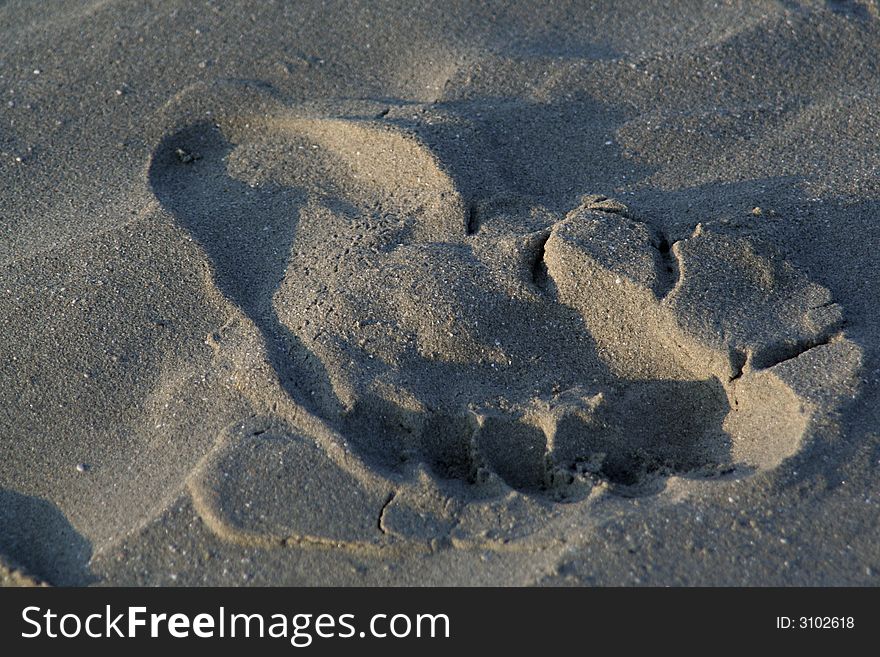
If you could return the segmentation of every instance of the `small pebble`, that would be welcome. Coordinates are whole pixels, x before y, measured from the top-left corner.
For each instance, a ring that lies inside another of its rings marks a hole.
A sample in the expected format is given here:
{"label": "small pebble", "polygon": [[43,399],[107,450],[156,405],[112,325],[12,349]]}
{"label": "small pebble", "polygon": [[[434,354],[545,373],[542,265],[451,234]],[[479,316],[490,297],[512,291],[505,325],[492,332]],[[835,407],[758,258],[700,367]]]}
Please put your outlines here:
{"label": "small pebble", "polygon": [[195,160],[200,159],[201,156],[189,152],[181,148],[175,150],[178,160],[182,163],[190,163]]}
{"label": "small pebble", "polygon": [[76,470],[81,473],[87,472],[90,468],[89,464],[83,463],[78,463],[76,466]]}

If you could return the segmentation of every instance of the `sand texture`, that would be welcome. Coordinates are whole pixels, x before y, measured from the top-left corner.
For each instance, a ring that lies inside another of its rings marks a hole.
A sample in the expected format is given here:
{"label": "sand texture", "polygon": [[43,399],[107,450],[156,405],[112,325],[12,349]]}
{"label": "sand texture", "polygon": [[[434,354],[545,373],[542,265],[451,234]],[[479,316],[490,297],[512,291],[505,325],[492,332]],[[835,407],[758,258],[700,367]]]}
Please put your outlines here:
{"label": "sand texture", "polygon": [[876,585],[880,565],[880,323],[880,11],[875,2],[567,3],[157,3],[110,1],[0,4],[0,321],[0,585],[429,584]]}

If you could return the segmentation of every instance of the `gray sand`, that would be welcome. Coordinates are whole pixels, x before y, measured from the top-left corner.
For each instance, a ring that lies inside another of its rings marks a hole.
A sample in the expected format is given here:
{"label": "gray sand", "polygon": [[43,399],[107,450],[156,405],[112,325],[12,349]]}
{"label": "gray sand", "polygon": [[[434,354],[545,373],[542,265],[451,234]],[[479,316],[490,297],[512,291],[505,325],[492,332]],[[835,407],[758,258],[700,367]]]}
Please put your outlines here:
{"label": "gray sand", "polygon": [[880,113],[880,12],[875,2],[609,3],[532,5],[325,3],[158,3],[7,2],[0,7],[0,320],[0,584],[431,584],[876,585],[880,565],[880,397],[880,295]]}

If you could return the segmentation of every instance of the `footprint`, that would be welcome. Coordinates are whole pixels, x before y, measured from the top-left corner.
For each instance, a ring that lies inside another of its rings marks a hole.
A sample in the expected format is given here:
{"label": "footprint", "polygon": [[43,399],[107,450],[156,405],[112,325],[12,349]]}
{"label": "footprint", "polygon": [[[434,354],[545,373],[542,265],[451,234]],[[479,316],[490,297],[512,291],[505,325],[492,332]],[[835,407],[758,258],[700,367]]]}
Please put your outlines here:
{"label": "footprint", "polygon": [[359,547],[366,550],[380,538],[379,513],[391,491],[366,490],[356,478],[332,462],[314,442],[276,419],[256,417],[229,427],[216,448],[203,462],[190,479],[190,487],[196,507],[211,529],[221,537],[239,542],[260,545],[296,544],[302,546]]}
{"label": "footprint", "polygon": [[[757,469],[770,469],[798,451],[815,404],[791,387],[792,379],[811,378],[809,362],[820,352],[834,354],[837,361],[826,369],[831,377],[845,382],[859,367],[859,351],[842,333],[842,309],[830,299],[829,292],[783,261],[759,255],[751,242],[705,231],[699,225],[691,237],[668,246],[644,224],[619,214],[611,216],[581,207],[556,226],[545,248],[548,270],[562,302],[577,308],[604,358],[620,376],[631,379],[664,373],[667,378],[713,381],[717,395],[728,403],[721,425],[730,442],[727,462]],[[649,427],[678,413],[669,406],[654,419],[645,418]],[[683,433],[667,426],[660,430],[660,437]],[[698,396],[692,393],[672,397],[694,403]],[[705,417],[708,406],[691,406],[698,416]],[[656,408],[656,404],[634,404],[632,408]],[[663,281],[672,273],[676,277],[671,286]]]}
{"label": "footprint", "polygon": [[[265,90],[225,82],[178,99],[173,119],[150,164],[150,184],[165,210],[200,244],[211,266],[213,284],[253,327],[232,367],[264,359],[274,376],[251,377],[241,390],[261,412],[226,432],[190,479],[190,489],[210,527],[231,541],[372,549],[387,542],[449,539],[460,546],[539,533],[534,520],[568,505],[590,504],[598,487],[633,494],[661,490],[665,479],[736,471],[741,476],[773,468],[798,452],[813,416],[838,404],[832,390],[859,370],[859,351],[842,333],[842,312],[825,289],[747,240],[697,228],[691,237],[673,243],[614,199],[591,195],[565,216],[549,216],[537,230],[518,232],[507,214],[532,211],[526,199],[503,205],[470,196],[417,135],[397,121],[393,110],[378,117],[368,103],[352,105],[349,116],[327,116],[308,108],[292,108]],[[825,369],[825,389],[809,389],[810,372],[818,364]],[[208,109],[213,122],[191,121]]]}

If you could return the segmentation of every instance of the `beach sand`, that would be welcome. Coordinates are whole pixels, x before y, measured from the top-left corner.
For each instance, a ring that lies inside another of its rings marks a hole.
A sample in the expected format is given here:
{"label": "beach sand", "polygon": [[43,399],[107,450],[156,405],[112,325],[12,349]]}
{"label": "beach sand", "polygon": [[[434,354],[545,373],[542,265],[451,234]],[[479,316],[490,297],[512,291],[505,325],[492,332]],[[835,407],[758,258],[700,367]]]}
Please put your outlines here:
{"label": "beach sand", "polygon": [[0,585],[877,585],[880,566],[880,148],[880,11],[876,2],[506,3],[54,2],[0,4]]}

